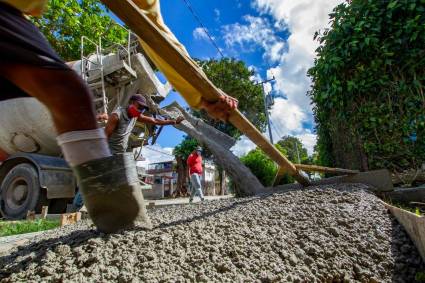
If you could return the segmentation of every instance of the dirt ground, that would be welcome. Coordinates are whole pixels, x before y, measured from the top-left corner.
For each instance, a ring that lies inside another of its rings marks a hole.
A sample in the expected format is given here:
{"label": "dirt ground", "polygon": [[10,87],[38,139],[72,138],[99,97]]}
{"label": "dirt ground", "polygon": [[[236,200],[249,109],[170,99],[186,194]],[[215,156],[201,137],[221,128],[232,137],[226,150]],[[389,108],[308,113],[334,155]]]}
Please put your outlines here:
{"label": "dirt ground", "polygon": [[364,190],[366,186],[357,184],[324,186],[289,192],[241,199],[231,199],[181,206],[173,206],[155,209],[150,211],[155,228],[150,231],[135,228],[112,235],[99,234],[87,220],[79,224],[49,231],[32,243],[13,251],[10,255],[0,258],[0,278],[2,282],[32,281],[91,282],[113,281],[122,282],[301,282],[414,282],[415,273],[425,270],[423,262],[404,230],[388,212],[376,197]]}

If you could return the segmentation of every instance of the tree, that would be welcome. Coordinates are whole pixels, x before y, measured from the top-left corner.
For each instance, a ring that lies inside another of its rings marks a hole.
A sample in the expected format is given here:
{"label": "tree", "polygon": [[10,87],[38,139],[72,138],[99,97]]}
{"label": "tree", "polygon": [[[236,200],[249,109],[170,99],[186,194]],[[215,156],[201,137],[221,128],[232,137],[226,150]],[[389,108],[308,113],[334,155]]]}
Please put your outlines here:
{"label": "tree", "polygon": [[318,57],[309,72],[313,82],[313,88],[309,94],[314,104],[314,114],[317,126],[319,161],[324,165],[366,170],[385,167],[397,171],[412,168],[420,168],[425,159],[425,97],[424,93],[425,75],[425,2],[421,0],[393,0],[371,1],[352,0],[337,6],[331,15],[331,28],[315,35],[321,45],[316,51]]}
{"label": "tree", "polygon": [[[128,35],[126,31],[112,20],[108,14],[108,10],[97,0],[50,0],[48,4],[48,8],[41,18],[31,18],[34,23],[44,35],[59,55],[66,61],[72,61],[81,59],[80,47],[81,43],[81,37],[86,36],[96,43],[101,36],[104,47],[111,43],[125,43]],[[95,46],[89,43],[85,48],[87,54],[95,51]]]}
{"label": "tree", "polygon": [[301,163],[305,164],[309,162],[309,158],[307,150],[303,145],[301,141],[296,137],[290,136],[285,136],[280,139],[277,144],[281,146],[286,151],[286,155],[289,160],[294,163]]}
{"label": "tree", "polygon": [[[238,109],[261,131],[265,131],[266,119],[264,111],[264,103],[261,85],[256,85],[251,79],[255,72],[247,67],[243,61],[227,58],[219,60],[212,59],[198,62],[209,79],[219,88],[229,95],[239,100]],[[201,118],[209,124],[232,137],[237,138],[242,134],[231,124],[213,120],[204,112],[199,112],[195,111],[194,115]]]}
{"label": "tree", "polygon": [[186,135],[182,142],[174,148],[173,153],[175,156],[177,164],[177,172],[178,176],[176,188],[176,191],[179,196],[184,190],[187,182],[188,174],[188,170],[186,162],[188,157],[196,148],[199,144],[195,139]]}

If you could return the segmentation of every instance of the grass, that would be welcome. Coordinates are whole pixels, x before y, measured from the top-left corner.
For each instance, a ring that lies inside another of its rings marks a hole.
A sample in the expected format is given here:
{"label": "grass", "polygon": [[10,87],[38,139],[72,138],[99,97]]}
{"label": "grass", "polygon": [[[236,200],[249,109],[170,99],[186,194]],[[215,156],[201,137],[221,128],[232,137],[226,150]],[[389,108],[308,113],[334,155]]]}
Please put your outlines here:
{"label": "grass", "polygon": [[416,272],[415,279],[418,283],[419,282],[425,282],[425,272],[418,272],[417,274]]}
{"label": "grass", "polygon": [[424,214],[421,208],[417,206],[410,204],[401,203],[392,201],[391,199],[384,199],[385,202],[391,205],[405,210],[413,213],[417,215],[418,216],[423,216]]}
{"label": "grass", "polygon": [[59,220],[51,220],[39,219],[31,221],[26,220],[22,221],[6,222],[0,222],[0,237],[7,236],[15,235],[40,231],[49,230],[60,226]]}

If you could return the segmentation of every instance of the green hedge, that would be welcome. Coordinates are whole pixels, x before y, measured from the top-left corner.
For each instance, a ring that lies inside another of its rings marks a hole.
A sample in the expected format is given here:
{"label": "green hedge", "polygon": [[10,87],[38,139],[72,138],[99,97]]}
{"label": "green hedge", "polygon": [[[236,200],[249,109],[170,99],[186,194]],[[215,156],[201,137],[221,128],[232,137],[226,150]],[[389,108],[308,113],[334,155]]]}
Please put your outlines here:
{"label": "green hedge", "polygon": [[313,82],[313,87],[309,94],[315,105],[313,109],[317,125],[319,161],[324,165],[343,167],[363,170],[386,167],[392,170],[402,170],[408,168],[418,168],[425,160],[425,96],[424,92],[425,72],[425,0],[383,0],[379,1],[353,0],[337,6],[331,15],[332,25],[329,29],[315,35],[321,44],[317,51],[318,57],[309,72]]}

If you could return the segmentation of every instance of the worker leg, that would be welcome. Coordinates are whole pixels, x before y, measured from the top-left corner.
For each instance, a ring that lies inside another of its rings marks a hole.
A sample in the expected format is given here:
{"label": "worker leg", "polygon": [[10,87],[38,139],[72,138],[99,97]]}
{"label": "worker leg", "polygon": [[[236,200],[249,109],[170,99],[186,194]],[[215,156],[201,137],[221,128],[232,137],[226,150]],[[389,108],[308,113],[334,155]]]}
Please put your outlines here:
{"label": "worker leg", "polygon": [[[72,168],[78,180],[85,204],[93,221],[102,232],[114,232],[122,228],[132,226],[138,222],[147,229],[151,227],[150,221],[147,216],[138,179],[127,177],[135,172],[137,176],[134,160],[126,159],[122,156],[111,156],[103,129],[97,129],[97,125],[90,93],[84,83],[74,71],[63,69],[50,69],[37,66],[18,64],[5,64],[0,66],[0,76],[4,77],[30,95],[40,100],[50,111],[58,133],[58,142],[62,149],[65,158]],[[109,164],[110,168],[101,167],[104,164]]]}
{"label": "worker leg", "polygon": [[200,175],[195,173],[196,174],[192,174],[191,180],[194,188],[194,192],[193,196],[198,195],[202,201],[204,198],[202,190],[201,180]]}
{"label": "worker leg", "polygon": [[83,206],[84,204],[82,196],[80,191],[78,191],[74,197],[73,201],[73,205],[76,210],[80,210]]}
{"label": "worker leg", "polygon": [[190,194],[189,201],[190,202],[192,202],[195,195],[196,191],[193,185],[192,176],[195,174],[191,174],[193,175],[190,175],[189,193]]}

